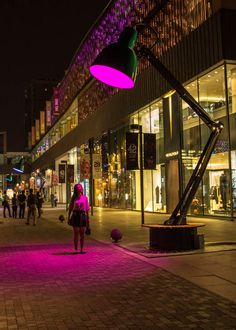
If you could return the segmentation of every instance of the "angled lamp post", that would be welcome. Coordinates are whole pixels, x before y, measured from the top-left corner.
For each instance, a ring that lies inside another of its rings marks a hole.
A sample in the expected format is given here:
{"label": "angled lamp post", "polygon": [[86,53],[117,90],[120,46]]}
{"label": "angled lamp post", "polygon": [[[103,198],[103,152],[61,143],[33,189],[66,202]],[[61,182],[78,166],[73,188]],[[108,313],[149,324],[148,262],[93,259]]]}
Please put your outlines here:
{"label": "angled lamp post", "polygon": [[199,117],[208,127],[210,131],[210,135],[206,144],[195,167],[188,183],[178,203],[171,215],[169,219],[165,221],[164,225],[169,226],[183,226],[187,225],[186,215],[195,195],[203,176],[210,158],[223,127],[221,122],[212,120],[210,116],[173,75],[159,60],[152,51],[152,47],[149,48],[144,45],[138,50],[136,55],[133,49],[135,45],[138,33],[135,27],[126,27],[120,36],[118,42],[109,45],[99,54],[90,68],[90,73],[97,79],[108,85],[118,88],[129,89],[133,88],[135,83],[137,68],[137,58],[145,57],[155,68],[179,95],[196,113]]}

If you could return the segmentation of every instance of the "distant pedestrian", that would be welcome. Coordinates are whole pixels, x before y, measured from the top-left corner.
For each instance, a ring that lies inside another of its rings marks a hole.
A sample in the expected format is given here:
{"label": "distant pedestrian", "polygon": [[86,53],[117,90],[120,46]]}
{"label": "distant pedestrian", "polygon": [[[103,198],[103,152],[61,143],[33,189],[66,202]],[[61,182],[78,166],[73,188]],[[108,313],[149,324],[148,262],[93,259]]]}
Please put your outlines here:
{"label": "distant pedestrian", "polygon": [[87,196],[83,195],[83,189],[82,185],[78,183],[74,187],[74,192],[69,206],[68,219],[68,223],[73,226],[74,236],[74,247],[76,252],[78,249],[78,241],[80,235],[80,253],[84,253],[83,249],[84,245],[84,236],[86,227],[89,228],[89,209],[90,209]]}
{"label": "distant pedestrian", "polygon": [[51,203],[51,207],[54,207],[55,206],[54,195],[55,194],[51,193],[50,198]]}
{"label": "distant pedestrian", "polygon": [[11,214],[9,202],[10,201],[9,197],[6,192],[6,191],[5,189],[3,196],[2,207],[3,205],[3,215],[5,219],[6,217],[6,209],[8,210],[8,214],[10,218],[11,216]]}
{"label": "distant pedestrian", "polygon": [[16,195],[16,193],[14,193],[11,201],[12,203],[12,216],[13,218],[17,218],[17,213],[18,201]]}
{"label": "distant pedestrian", "polygon": [[29,225],[29,221],[31,216],[33,217],[33,226],[37,225],[36,224],[36,196],[37,195],[33,194],[33,189],[31,189],[30,188],[29,193],[27,200],[28,211],[27,216],[27,220],[26,225]]}
{"label": "distant pedestrian", "polygon": [[43,201],[43,197],[39,191],[36,193],[36,204],[38,212],[38,218],[40,218],[42,214],[42,206],[44,199]]}
{"label": "distant pedestrian", "polygon": [[26,198],[25,192],[24,190],[20,193],[22,194],[19,194],[17,198],[18,198],[19,210],[19,218],[22,218],[23,220],[25,212]]}
{"label": "distant pedestrian", "polygon": [[57,195],[57,194],[55,191],[54,198],[54,206],[57,207],[58,200]]}

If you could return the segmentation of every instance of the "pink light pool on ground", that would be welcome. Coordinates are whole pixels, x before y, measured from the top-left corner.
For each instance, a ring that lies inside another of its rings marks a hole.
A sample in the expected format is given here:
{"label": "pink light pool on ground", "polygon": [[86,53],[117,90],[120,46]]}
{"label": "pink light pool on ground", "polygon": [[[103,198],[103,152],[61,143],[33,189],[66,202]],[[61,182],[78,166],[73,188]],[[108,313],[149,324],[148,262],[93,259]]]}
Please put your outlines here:
{"label": "pink light pool on ground", "polygon": [[101,65],[92,65],[90,68],[90,73],[97,79],[104,83],[113,87],[125,89],[130,89],[134,87],[134,82],[131,78],[119,71],[110,67]]}

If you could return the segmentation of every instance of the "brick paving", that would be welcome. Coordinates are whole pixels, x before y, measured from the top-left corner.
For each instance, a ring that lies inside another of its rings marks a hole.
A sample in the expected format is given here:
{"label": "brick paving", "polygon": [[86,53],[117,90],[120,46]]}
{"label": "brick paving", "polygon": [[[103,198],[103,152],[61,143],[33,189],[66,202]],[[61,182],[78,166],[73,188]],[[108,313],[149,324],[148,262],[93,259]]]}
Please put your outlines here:
{"label": "brick paving", "polygon": [[104,244],[91,238],[87,239],[85,248],[86,254],[73,254],[70,228],[56,224],[50,220],[43,219],[39,221],[36,227],[28,227],[20,220],[7,219],[0,226],[0,239],[2,243],[0,249],[0,330],[7,329],[42,329],[57,330],[74,329],[151,329],[236,329],[236,305],[229,301],[159,267],[133,257],[120,249],[113,248],[112,244]]}

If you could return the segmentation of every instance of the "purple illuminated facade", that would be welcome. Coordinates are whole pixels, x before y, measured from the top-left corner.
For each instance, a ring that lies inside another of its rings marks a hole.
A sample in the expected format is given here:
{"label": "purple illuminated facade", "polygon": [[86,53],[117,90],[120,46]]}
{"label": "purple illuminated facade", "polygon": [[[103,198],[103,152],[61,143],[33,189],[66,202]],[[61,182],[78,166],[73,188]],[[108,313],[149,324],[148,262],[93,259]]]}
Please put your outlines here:
{"label": "purple illuminated facade", "polygon": [[[147,22],[155,28],[160,38],[154,50],[157,55],[159,56],[169,49],[174,46],[186,35],[195,29],[211,15],[210,1],[206,0],[201,0],[199,4],[199,11],[196,10],[196,0],[178,1],[133,0],[118,0],[112,2],[103,15],[93,27],[79,47],[68,70],[66,75],[58,87],[59,99],[59,110],[60,114],[64,113],[74,99],[83,89],[90,79],[89,67],[103,48],[111,43],[116,42],[120,34],[126,26],[131,26],[139,22],[143,22],[151,12],[153,18]],[[81,115],[81,119],[86,117],[93,112],[106,101],[107,97],[112,96],[116,91],[108,87],[101,87],[96,83],[97,88],[92,88],[92,90],[97,89],[96,95],[99,95],[101,89],[107,95],[94,102],[94,106],[84,104]],[[152,43],[155,36],[149,35],[141,36],[139,42],[147,44]],[[154,14],[156,2],[164,9]],[[139,72],[147,67],[148,63],[141,63],[139,66]],[[84,114],[85,108],[87,108],[88,114]],[[89,99],[92,94],[88,91]]]}

